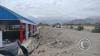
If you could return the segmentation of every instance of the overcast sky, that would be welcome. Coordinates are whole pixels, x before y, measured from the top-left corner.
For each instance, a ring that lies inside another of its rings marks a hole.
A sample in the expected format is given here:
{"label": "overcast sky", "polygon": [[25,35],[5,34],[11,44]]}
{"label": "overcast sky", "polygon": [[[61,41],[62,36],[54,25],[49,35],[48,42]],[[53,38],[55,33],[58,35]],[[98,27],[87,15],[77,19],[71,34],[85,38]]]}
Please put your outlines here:
{"label": "overcast sky", "polygon": [[94,16],[100,16],[100,0],[0,0],[0,4],[5,6],[5,7],[9,8],[14,11],[25,16],[29,16],[38,17],[36,18],[41,17],[62,17],[67,18],[69,17],[82,18]]}

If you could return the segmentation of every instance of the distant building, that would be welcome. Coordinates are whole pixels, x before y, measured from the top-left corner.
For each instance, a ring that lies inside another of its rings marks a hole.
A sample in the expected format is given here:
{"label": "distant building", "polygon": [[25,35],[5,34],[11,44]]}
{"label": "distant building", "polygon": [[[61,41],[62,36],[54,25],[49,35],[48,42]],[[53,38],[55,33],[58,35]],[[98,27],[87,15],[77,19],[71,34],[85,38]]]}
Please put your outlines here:
{"label": "distant building", "polygon": [[60,28],[61,28],[61,24],[59,23],[55,23],[57,24],[53,24],[53,27]]}

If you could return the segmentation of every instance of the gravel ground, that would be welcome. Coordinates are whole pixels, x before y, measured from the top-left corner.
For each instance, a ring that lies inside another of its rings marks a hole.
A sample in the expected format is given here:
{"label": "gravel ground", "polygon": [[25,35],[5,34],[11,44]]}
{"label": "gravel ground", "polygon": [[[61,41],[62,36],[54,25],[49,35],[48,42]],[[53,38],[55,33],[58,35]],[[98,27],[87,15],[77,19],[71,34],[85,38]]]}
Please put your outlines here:
{"label": "gravel ground", "polygon": [[40,35],[41,37],[40,42],[40,46],[33,52],[31,56],[100,56],[100,43],[99,45],[100,41],[100,34],[98,33],[92,33],[85,31],[78,31],[70,29],[57,28],[47,27],[42,27],[40,30]]}

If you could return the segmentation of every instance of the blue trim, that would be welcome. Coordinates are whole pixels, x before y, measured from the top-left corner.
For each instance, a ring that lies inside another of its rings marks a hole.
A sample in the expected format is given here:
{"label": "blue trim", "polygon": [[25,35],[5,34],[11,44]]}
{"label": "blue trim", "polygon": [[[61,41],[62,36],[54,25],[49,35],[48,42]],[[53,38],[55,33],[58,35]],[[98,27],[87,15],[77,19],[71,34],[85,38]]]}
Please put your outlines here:
{"label": "blue trim", "polygon": [[[22,20],[29,21],[31,23],[35,24],[33,21],[26,18],[12,11],[7,8],[0,5],[0,20]],[[24,23],[25,23],[25,22],[24,21]]]}

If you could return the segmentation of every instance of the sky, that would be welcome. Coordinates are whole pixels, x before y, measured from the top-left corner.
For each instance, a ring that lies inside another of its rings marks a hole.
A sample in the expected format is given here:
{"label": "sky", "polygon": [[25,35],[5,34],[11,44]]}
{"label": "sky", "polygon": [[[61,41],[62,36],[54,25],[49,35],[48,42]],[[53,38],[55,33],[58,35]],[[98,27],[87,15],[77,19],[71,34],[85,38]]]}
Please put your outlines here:
{"label": "sky", "polygon": [[49,18],[47,17],[52,18],[53,16],[53,19],[56,18],[68,19],[71,18],[83,18],[95,16],[100,16],[100,0],[0,0],[0,5],[2,5],[20,14],[24,16],[30,16],[38,18],[45,18],[43,17]]}

